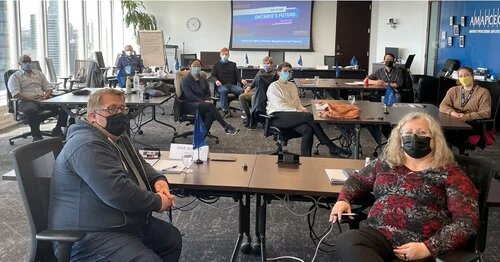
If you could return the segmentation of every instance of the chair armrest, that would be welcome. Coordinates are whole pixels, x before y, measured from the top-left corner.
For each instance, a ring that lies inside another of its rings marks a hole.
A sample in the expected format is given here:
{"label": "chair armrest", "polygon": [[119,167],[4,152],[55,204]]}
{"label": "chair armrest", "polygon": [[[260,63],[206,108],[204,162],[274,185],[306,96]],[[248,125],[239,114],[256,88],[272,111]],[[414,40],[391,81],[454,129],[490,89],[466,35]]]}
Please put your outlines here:
{"label": "chair armrest", "polygon": [[214,101],[215,102],[216,102],[220,100],[220,98],[212,96],[209,98]]}
{"label": "chair armrest", "polygon": [[473,251],[464,249],[460,249],[458,250],[454,250],[441,254],[437,256],[436,261],[453,262],[464,262],[475,261],[479,260],[479,255]]}
{"label": "chair armrest", "polygon": [[59,230],[44,230],[35,235],[37,240],[45,241],[49,241],[56,242],[54,241],[63,242],[68,242],[73,243],[79,241],[85,237],[87,233],[79,231]]}
{"label": "chair armrest", "polygon": [[265,118],[267,122],[267,120],[269,120],[273,119],[277,116],[265,114],[259,114],[259,116]]}

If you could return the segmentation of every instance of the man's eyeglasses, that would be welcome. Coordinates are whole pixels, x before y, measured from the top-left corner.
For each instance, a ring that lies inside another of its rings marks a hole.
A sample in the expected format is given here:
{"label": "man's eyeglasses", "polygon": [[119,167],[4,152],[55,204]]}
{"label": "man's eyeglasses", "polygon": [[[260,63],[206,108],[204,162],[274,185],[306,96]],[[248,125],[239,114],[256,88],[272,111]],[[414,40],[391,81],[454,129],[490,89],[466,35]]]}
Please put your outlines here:
{"label": "man's eyeglasses", "polygon": [[410,137],[414,135],[417,135],[419,137],[431,137],[431,132],[426,130],[420,129],[415,131],[413,130],[402,130],[401,135],[403,137]]}
{"label": "man's eyeglasses", "polygon": [[106,111],[111,115],[113,115],[119,113],[128,114],[129,110],[129,108],[125,106],[120,106],[122,107],[109,107],[102,109],[97,109],[94,111]]}

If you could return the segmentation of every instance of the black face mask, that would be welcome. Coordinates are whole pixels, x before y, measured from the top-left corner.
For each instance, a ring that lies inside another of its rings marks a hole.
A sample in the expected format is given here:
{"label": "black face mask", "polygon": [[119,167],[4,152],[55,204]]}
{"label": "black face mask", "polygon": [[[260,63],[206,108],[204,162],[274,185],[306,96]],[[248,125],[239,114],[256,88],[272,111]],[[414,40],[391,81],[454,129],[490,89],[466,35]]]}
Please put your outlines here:
{"label": "black face mask", "polygon": [[431,137],[419,137],[416,135],[414,135],[410,137],[404,137],[402,138],[404,151],[411,157],[417,159],[419,159],[428,155],[432,150],[430,146]]}
{"label": "black face mask", "polygon": [[394,61],[385,61],[385,66],[390,67],[388,68],[392,68],[394,64]]}
{"label": "black face mask", "polygon": [[106,117],[107,123],[105,128],[104,126],[104,129],[114,136],[119,136],[124,133],[126,129],[129,122],[128,116],[124,114],[120,113],[116,113],[118,114],[111,115]]}

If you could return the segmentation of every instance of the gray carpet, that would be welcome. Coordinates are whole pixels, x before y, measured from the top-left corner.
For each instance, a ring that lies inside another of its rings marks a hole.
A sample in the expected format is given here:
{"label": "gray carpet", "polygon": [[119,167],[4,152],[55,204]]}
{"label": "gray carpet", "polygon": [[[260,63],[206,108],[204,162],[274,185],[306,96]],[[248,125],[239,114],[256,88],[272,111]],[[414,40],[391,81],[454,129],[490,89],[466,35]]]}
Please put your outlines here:
{"label": "gray carpet", "polygon": [[[173,222],[183,234],[183,249],[181,261],[228,261],[232,252],[238,232],[238,209],[233,199],[222,199],[212,206],[196,201],[184,208],[192,210],[174,212]],[[283,201],[272,201],[268,211],[267,235],[268,241],[268,257],[287,256],[295,256],[309,262],[314,255],[315,247],[310,238],[306,216],[297,216],[288,211],[304,215],[312,204],[291,202],[285,205]],[[16,181],[0,181],[0,261],[26,261],[30,246],[29,233],[26,217]],[[243,128],[238,112],[227,121],[242,130],[235,136],[226,136],[219,124],[214,123],[211,133],[220,137],[220,144],[208,141],[211,152],[253,153],[274,149],[274,143],[271,138],[264,139],[262,129],[250,130]],[[31,142],[31,138],[17,140],[14,146],[9,145],[7,139],[12,136],[28,130],[27,126],[20,125],[0,132],[0,175],[12,170],[9,153],[13,147]],[[169,148],[172,130],[156,123],[145,125],[143,135],[136,135],[135,139],[139,142],[153,146],[157,146],[164,150]],[[496,207],[490,211],[487,249],[483,256],[484,261],[500,261],[500,240],[499,211]],[[500,150],[500,145],[499,144],[484,151],[476,150],[471,155],[497,161]],[[362,130],[363,156],[371,156],[374,148],[374,143],[367,130]],[[321,233],[327,228],[328,210],[318,209],[315,230]],[[316,261],[338,261],[334,252],[327,253],[319,251]],[[171,104],[167,103],[165,107],[167,115],[158,115],[160,119],[169,123],[173,122],[169,113]],[[260,261],[258,256],[240,254],[239,261]],[[291,151],[299,153],[299,140],[292,140],[287,148]],[[177,206],[183,206],[192,202],[193,198],[177,198]],[[338,134],[333,126],[325,126],[326,133],[332,137]],[[332,243],[339,232],[336,228],[324,241]],[[254,232],[255,202],[252,198],[252,222],[251,231]],[[174,123],[180,132],[193,128]],[[191,143],[191,137],[178,139],[176,143]],[[328,157],[327,149],[322,147],[319,156]],[[54,123],[46,123],[43,128],[50,130]],[[499,163],[495,162],[496,168],[500,167]],[[166,214],[160,216],[166,219]],[[151,114],[146,113],[146,118]]]}

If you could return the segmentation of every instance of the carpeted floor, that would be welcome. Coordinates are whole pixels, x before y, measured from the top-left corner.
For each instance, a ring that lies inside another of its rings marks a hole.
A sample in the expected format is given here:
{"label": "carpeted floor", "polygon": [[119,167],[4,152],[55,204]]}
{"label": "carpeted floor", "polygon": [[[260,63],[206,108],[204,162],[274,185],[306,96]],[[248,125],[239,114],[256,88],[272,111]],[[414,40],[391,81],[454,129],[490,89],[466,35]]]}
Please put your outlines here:
{"label": "carpeted floor", "polygon": [[[183,234],[183,249],[181,261],[228,261],[236,240],[238,229],[238,209],[233,199],[222,199],[213,205],[209,205],[190,198],[179,198],[176,205],[181,206],[194,202],[185,207],[186,211],[174,211],[173,222]],[[315,247],[310,238],[306,216],[296,216],[307,212],[312,203],[285,202],[278,200],[272,202],[268,210],[267,237],[268,241],[267,249],[269,258],[281,256],[295,256],[309,262],[314,255]],[[27,261],[30,245],[29,232],[26,217],[16,182],[2,180],[0,186],[0,261]],[[208,141],[212,152],[254,153],[274,149],[274,143],[271,138],[264,139],[262,129],[250,130],[244,128],[238,113],[227,121],[242,130],[235,136],[226,136],[219,124],[214,124],[211,133],[220,137],[220,143],[216,144],[212,141]],[[136,141],[151,146],[157,146],[164,150],[169,148],[172,130],[157,123],[150,123],[143,128],[144,134],[135,136]],[[14,146],[10,146],[7,141],[9,137],[28,130],[27,126],[20,125],[0,132],[0,175],[12,170],[9,153],[12,148],[30,142],[31,138],[17,140]],[[500,261],[500,240],[499,211],[496,207],[490,211],[487,248],[483,256],[484,261]],[[500,148],[498,144],[484,151],[476,150],[471,155],[493,160],[499,169],[498,157]],[[315,230],[321,233],[328,227],[328,210],[319,209],[316,215]],[[367,130],[362,130],[363,156],[371,156],[374,148],[374,143]],[[338,261],[334,252],[320,252],[315,261]],[[170,116],[171,102],[165,104],[167,115],[159,115],[160,119],[169,123],[174,122]],[[239,261],[261,261],[258,256],[240,254]],[[287,149],[299,153],[299,140],[291,140]],[[334,126],[324,126],[327,134],[333,137],[338,134]],[[338,232],[336,228],[333,233],[324,240],[332,244]],[[193,128],[174,123],[180,132]],[[191,137],[178,139],[176,143],[191,143]],[[325,147],[320,149],[320,157],[329,157]],[[252,221],[254,221],[255,205],[252,198]],[[45,129],[50,130],[54,123],[44,124]],[[254,222],[252,222],[252,233],[254,230]],[[160,216],[166,219],[166,214]],[[146,113],[146,118],[151,114]]]}

